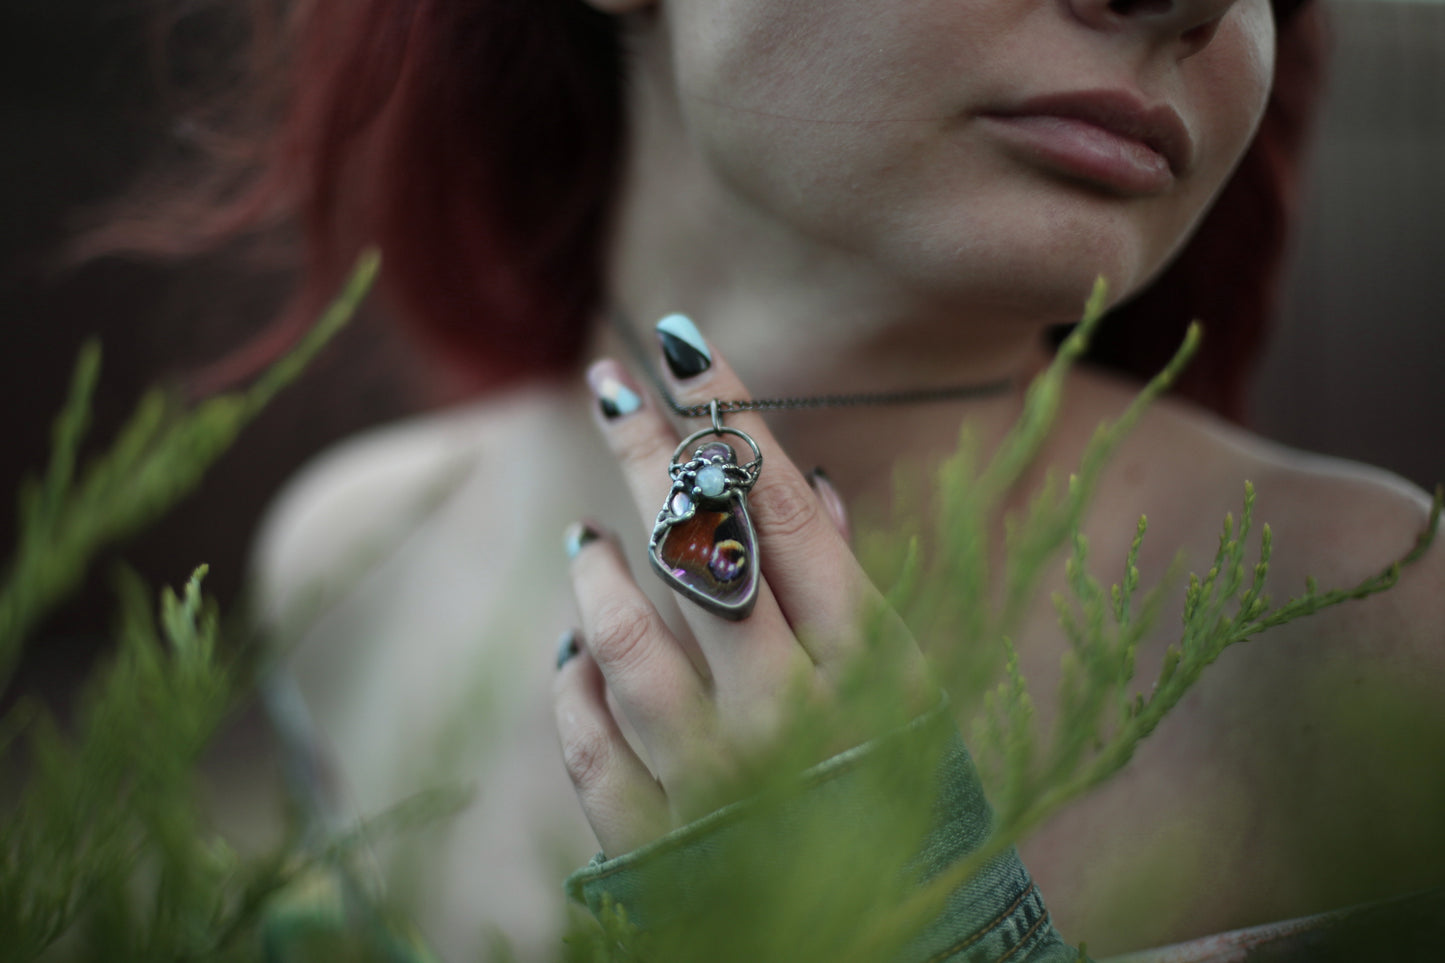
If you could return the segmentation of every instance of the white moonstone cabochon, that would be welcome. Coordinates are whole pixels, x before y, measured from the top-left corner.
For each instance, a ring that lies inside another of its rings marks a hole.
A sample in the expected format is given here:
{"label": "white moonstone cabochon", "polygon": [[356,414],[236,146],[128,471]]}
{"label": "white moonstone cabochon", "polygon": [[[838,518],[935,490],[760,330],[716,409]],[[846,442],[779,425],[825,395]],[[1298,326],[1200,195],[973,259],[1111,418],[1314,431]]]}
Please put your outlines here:
{"label": "white moonstone cabochon", "polygon": [[722,466],[710,465],[699,470],[696,475],[696,484],[704,496],[711,498],[721,497],[726,488],[726,474]]}

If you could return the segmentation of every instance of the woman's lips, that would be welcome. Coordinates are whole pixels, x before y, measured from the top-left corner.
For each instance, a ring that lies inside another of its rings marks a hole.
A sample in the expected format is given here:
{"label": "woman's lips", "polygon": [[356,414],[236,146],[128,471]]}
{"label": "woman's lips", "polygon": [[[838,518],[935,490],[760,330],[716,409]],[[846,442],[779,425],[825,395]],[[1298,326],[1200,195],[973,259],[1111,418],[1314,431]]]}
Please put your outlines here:
{"label": "woman's lips", "polygon": [[1133,98],[1113,92],[1092,92],[1037,98],[1008,110],[982,113],[978,119],[1009,148],[1031,162],[1064,175],[1120,194],[1143,195],[1162,193],[1172,186],[1178,173],[1189,165],[1192,151],[1189,135],[1176,114],[1169,107],[1143,108]]}

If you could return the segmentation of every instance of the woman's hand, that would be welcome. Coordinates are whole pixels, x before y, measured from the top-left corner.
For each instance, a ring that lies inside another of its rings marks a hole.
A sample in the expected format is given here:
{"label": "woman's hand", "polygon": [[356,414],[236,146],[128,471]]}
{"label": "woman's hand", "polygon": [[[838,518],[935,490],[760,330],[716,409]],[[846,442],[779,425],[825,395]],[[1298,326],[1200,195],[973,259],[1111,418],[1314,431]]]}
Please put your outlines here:
{"label": "woman's hand", "polygon": [[[581,646],[566,641],[555,685],[555,711],[565,764],[604,852],[614,856],[629,851],[730,801],[719,797],[717,786],[781,737],[793,700],[829,701],[843,668],[861,651],[860,614],[883,602],[851,553],[840,520],[787,457],[756,413],[735,413],[725,423],[752,436],[764,454],[764,467],[747,499],[758,537],[763,579],[754,611],[742,621],[728,621],[682,598],[679,602],[690,638],[673,633],[633,579],[614,539],[588,526],[575,526],[569,536],[572,578],[582,623]],[[667,465],[680,439],[657,404],[642,396],[616,361],[601,361],[588,372],[604,436],[620,463],[647,535],[671,487]],[[674,394],[684,405],[748,397],[731,367],[699,341],[693,376],[672,379]],[[899,703],[925,708],[929,689],[921,655],[893,616],[887,616],[890,645],[869,652],[870,659],[885,658],[907,690]],[[613,707],[633,726],[646,761],[623,738]],[[849,733],[851,743],[872,733]]]}

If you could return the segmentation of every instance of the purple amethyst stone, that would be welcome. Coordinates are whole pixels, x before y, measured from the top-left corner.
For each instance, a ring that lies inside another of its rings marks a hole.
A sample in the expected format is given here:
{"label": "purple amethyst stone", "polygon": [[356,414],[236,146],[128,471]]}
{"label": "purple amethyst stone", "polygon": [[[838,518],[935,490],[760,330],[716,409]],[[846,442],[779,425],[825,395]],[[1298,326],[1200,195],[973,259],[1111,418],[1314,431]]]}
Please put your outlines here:
{"label": "purple amethyst stone", "polygon": [[720,442],[714,442],[697,449],[695,459],[711,462],[715,457],[721,457],[725,463],[736,464],[736,455],[731,446]]}

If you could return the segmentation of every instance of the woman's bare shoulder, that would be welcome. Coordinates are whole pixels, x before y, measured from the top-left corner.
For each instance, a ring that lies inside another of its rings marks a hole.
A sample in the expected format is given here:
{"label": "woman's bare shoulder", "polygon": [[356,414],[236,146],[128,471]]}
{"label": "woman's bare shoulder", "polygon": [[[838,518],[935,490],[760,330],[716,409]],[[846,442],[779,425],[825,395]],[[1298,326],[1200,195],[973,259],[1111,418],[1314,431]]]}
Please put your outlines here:
{"label": "woman's bare shoulder", "polygon": [[[1429,525],[1432,498],[1418,485],[1386,469],[1343,458],[1304,451],[1262,437],[1212,417],[1196,414],[1168,416],[1169,428],[1198,453],[1195,470],[1219,491],[1230,490],[1242,502],[1243,481],[1250,481],[1255,493],[1254,517],[1257,531],[1267,522],[1274,542],[1269,583],[1277,603],[1304,592],[1306,577],[1314,578],[1321,589],[1350,588],[1384,571],[1411,552]],[[1317,617],[1316,636],[1322,631],[1348,638],[1348,646],[1428,646],[1445,673],[1445,539],[1444,537],[1401,572],[1399,582],[1387,592],[1359,602],[1344,603],[1333,615]]]}
{"label": "woman's bare shoulder", "polygon": [[[1414,483],[1387,469],[1343,458],[1304,451],[1274,442],[1233,427],[1211,422],[1200,430],[1217,438],[1220,445],[1231,452],[1239,474],[1252,480],[1256,493],[1255,517],[1270,524],[1276,547],[1274,567],[1280,577],[1294,578],[1301,591],[1306,574],[1315,578],[1321,586],[1345,586],[1369,577],[1409,554],[1428,527],[1432,496]],[[1435,603],[1428,610],[1435,631],[1445,631],[1440,622],[1445,610],[1445,546],[1445,539],[1405,569],[1394,593],[1398,602]]]}
{"label": "woman's bare shoulder", "polygon": [[[1302,588],[1305,575],[1314,575],[1323,586],[1360,580],[1407,553],[1428,521],[1431,499],[1419,486],[1388,470],[1347,459],[1303,451],[1263,437],[1190,404],[1167,400],[1155,404],[1126,440],[1112,462],[1099,498],[1111,502],[1108,517],[1148,512],[1151,529],[1167,539],[1201,544],[1210,558],[1224,513],[1240,516],[1246,482],[1254,488],[1256,533],[1268,522],[1274,537],[1273,584]],[[1083,376],[1096,400],[1074,416],[1073,434],[1086,439],[1099,418],[1116,418],[1138,388],[1092,372]],[[1414,566],[1415,580],[1430,581],[1445,592],[1445,547],[1444,543]]]}
{"label": "woman's bare shoulder", "polygon": [[302,601],[300,596],[324,590],[323,583],[336,578],[403,539],[461,488],[499,490],[505,475],[516,470],[519,457],[531,457],[539,445],[552,444],[575,429],[577,403],[561,391],[527,388],[468,405],[420,415],[351,436],[316,456],[291,478],[272,502],[258,528],[252,551],[252,572],[262,620],[280,620]]}
{"label": "woman's bare shoulder", "polygon": [[[1420,840],[1439,839],[1439,784],[1421,776],[1436,771],[1445,733],[1437,694],[1445,683],[1445,536],[1383,592],[1339,604],[1249,637],[1224,651],[1116,781],[1061,817],[1026,850],[1066,896],[1056,899],[1058,919],[1084,936],[1148,943],[1175,938],[1169,919],[1191,932],[1220,931],[1263,919],[1296,917],[1439,883],[1439,854]],[[1099,491],[1118,505],[1104,520],[1109,531],[1142,512],[1149,514],[1149,539],[1161,542],[1156,577],[1181,546],[1189,569],[1203,575],[1212,561],[1225,511],[1240,517],[1246,480],[1255,490],[1254,525],[1245,560],[1255,563],[1263,525],[1270,527],[1273,549],[1265,590],[1277,606],[1306,593],[1306,576],[1314,576],[1321,591],[1359,586],[1410,552],[1429,521],[1430,499],[1419,487],[1384,469],[1297,450],[1257,436],[1183,404],[1163,403],[1152,409],[1109,468],[1114,484]],[[1124,903],[1110,908],[1110,884],[1096,867],[1117,866],[1121,874],[1157,872],[1165,842],[1180,847],[1178,861],[1231,884],[1201,895],[1197,886],[1160,886],[1159,911],[1147,920]],[[1169,589],[1156,640],[1138,654],[1142,692],[1157,674],[1165,646],[1178,644],[1183,591]],[[1130,923],[1111,937],[1090,923],[1116,911]]]}
{"label": "woman's bare shoulder", "polygon": [[[1437,695],[1445,685],[1445,538],[1437,520],[1433,543],[1390,579],[1391,565],[1409,556],[1430,533],[1431,498],[1423,489],[1389,471],[1347,460],[1303,452],[1238,433],[1235,443],[1256,484],[1256,519],[1270,524],[1275,549],[1266,586],[1276,606],[1306,593],[1306,577],[1313,577],[1320,591],[1350,590],[1374,580],[1382,591],[1344,601],[1260,634],[1224,653],[1200,694],[1201,719],[1212,722],[1237,759],[1240,778],[1252,786],[1259,819],[1289,886],[1297,887],[1304,909],[1358,902],[1439,883],[1439,813],[1445,787],[1427,778],[1445,747],[1445,721]],[[1389,809],[1390,819],[1361,818],[1365,798]]]}
{"label": "woman's bare shoulder", "polygon": [[[1203,575],[1212,563],[1225,513],[1241,518],[1246,482],[1254,489],[1253,526],[1245,561],[1257,561],[1263,527],[1268,526],[1273,547],[1265,589],[1275,607],[1305,595],[1308,578],[1323,592],[1354,589],[1376,578],[1413,552],[1430,523],[1431,496],[1417,485],[1388,470],[1347,459],[1303,451],[1260,436],[1192,406],[1168,401],[1156,405],[1136,428],[1109,469],[1112,483],[1101,486],[1100,501],[1113,500],[1104,517],[1122,531],[1121,521],[1147,513],[1160,569],[1181,546],[1188,569]],[[1218,680],[1230,676],[1233,692],[1256,691],[1265,709],[1279,704],[1269,692],[1307,673],[1357,665],[1445,686],[1445,532],[1398,573],[1398,580],[1386,590],[1335,604],[1261,634],[1258,639],[1231,649],[1212,672]],[[1122,385],[1111,405],[1117,409],[1132,394]],[[1226,704],[1231,712],[1241,704],[1233,697]]]}

